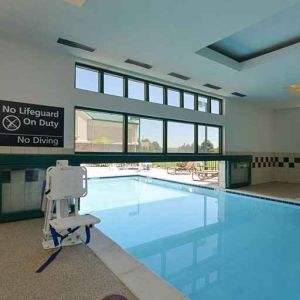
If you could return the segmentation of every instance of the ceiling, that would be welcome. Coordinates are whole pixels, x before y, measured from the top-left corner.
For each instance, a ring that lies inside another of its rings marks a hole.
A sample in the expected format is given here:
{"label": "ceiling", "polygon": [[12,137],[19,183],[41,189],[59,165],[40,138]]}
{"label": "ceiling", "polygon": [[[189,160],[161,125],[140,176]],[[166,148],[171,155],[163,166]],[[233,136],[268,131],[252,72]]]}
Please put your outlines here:
{"label": "ceiling", "polygon": [[[300,16],[300,0],[188,0],[87,0],[83,6],[75,6],[62,0],[0,0],[0,35],[69,53],[76,56],[131,71],[146,76],[153,77],[224,96],[242,101],[257,102],[274,108],[293,107],[300,107],[300,94],[292,93],[287,87],[291,84],[300,82],[300,42],[282,49],[244,62],[242,68],[232,68],[227,65],[197,54],[195,52],[223,39],[275,16],[290,11]],[[91,53],[56,44],[58,36],[96,48],[95,52]],[[124,63],[129,58],[153,65],[152,69],[148,70]],[[170,72],[182,74],[192,79],[185,81],[168,76]],[[222,87],[222,90],[215,91],[202,86],[207,83]],[[231,92],[239,92],[248,96],[243,98],[232,96]],[[290,28],[294,32],[296,28]]]}

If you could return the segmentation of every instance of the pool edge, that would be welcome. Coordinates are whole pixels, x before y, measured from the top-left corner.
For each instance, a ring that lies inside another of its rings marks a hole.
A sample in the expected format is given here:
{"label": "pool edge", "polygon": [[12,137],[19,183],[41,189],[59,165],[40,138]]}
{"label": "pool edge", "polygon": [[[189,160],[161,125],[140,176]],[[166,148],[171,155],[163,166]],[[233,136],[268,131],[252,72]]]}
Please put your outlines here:
{"label": "pool edge", "polygon": [[88,246],[94,253],[132,293],[135,296],[139,299],[144,300],[162,299],[163,300],[167,299],[178,300],[187,300],[188,298],[182,294],[179,290],[172,286],[167,282],[159,277],[129,254],[97,228],[92,228],[92,239]]}

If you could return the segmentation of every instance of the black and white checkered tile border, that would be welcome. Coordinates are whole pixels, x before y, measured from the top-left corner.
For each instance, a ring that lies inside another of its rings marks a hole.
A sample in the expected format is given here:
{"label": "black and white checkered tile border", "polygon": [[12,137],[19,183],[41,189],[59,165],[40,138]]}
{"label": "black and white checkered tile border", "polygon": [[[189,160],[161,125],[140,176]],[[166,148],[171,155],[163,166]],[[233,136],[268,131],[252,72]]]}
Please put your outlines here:
{"label": "black and white checkered tile border", "polygon": [[295,168],[295,164],[300,164],[300,157],[293,158],[287,157],[277,157],[279,156],[273,157],[260,157],[254,156],[253,159],[252,164],[252,168],[271,168],[269,167]]}

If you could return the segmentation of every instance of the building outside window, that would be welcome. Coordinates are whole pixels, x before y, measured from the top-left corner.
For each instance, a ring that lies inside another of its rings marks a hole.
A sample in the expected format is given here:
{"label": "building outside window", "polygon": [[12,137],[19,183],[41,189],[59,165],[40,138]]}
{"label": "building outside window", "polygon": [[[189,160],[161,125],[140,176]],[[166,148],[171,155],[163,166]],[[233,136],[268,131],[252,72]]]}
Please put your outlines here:
{"label": "building outside window", "polygon": [[123,150],[124,115],[118,114],[108,113],[89,110],[85,110],[77,109],[75,116],[75,152],[122,152]]}

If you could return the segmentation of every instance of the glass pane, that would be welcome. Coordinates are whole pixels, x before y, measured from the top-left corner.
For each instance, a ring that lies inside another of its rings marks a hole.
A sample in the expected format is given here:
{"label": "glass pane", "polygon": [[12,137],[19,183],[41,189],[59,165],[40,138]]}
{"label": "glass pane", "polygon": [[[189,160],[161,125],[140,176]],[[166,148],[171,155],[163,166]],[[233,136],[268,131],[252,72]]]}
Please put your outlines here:
{"label": "glass pane", "polygon": [[171,106],[181,107],[180,106],[180,92],[176,90],[168,89],[167,92],[167,104]]}
{"label": "glass pane", "polygon": [[183,98],[184,96],[184,108],[190,109],[194,109],[194,94],[188,93],[184,93]]}
{"label": "glass pane", "polygon": [[198,96],[198,111],[207,112],[207,102],[208,102],[207,98],[200,96]]}
{"label": "glass pane", "polygon": [[205,140],[206,140],[205,134],[206,130],[206,126],[199,125],[198,128],[198,152],[201,153],[206,152],[206,144]]}
{"label": "glass pane", "polygon": [[122,115],[117,114],[107,113],[90,110],[76,110],[75,125],[75,151],[80,152],[123,152],[123,129],[124,119]]}
{"label": "glass pane", "polygon": [[111,74],[104,73],[104,93],[107,94],[118,96],[124,96],[124,82],[123,77]]}
{"label": "glass pane", "polygon": [[167,125],[168,125],[167,134],[167,144],[168,150],[167,148],[168,153],[193,153],[194,151],[194,126],[195,125],[191,124],[176,122],[168,122]]}
{"label": "glass pane", "polygon": [[152,102],[156,103],[163,104],[163,87],[155,85],[149,84],[149,101]]}
{"label": "glass pane", "polygon": [[220,114],[220,101],[218,100],[211,99],[211,113],[216,114]]}
{"label": "glass pane", "polygon": [[220,145],[219,136],[220,129],[217,127],[213,127],[207,126],[207,135],[206,148],[206,152],[213,153],[218,153]]}
{"label": "glass pane", "polygon": [[128,98],[130,98],[140,100],[145,100],[145,86],[144,82],[133,80],[129,79],[128,82]]}
{"label": "glass pane", "polygon": [[99,75],[98,71],[81,67],[76,66],[76,80],[75,84],[76,88],[96,92],[100,91],[99,90]]}
{"label": "glass pane", "polygon": [[163,137],[163,122],[159,120],[150,119],[131,116],[128,119],[128,152],[145,152],[158,153],[162,153]]}

